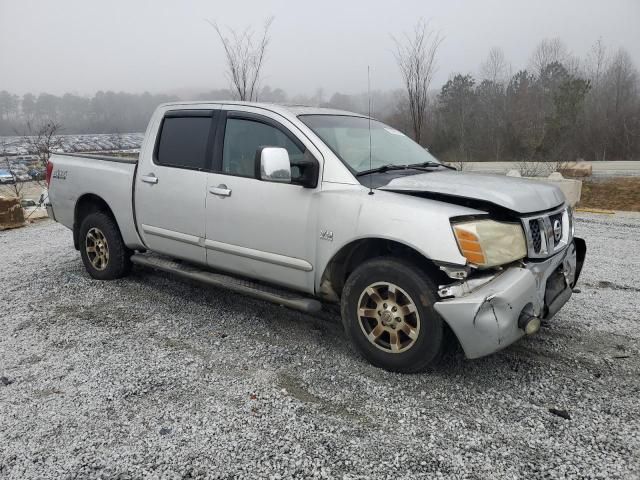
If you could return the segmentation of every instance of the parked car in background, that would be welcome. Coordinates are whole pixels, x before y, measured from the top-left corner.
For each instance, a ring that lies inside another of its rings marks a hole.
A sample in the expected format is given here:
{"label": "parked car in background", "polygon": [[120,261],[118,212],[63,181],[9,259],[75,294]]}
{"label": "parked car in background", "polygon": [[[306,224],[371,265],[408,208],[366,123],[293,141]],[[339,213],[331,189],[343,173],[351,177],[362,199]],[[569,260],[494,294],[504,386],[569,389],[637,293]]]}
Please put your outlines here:
{"label": "parked car in background", "polygon": [[44,180],[45,178],[45,171],[43,170],[31,169],[26,173],[28,173],[32,180]]}
{"label": "parked car in background", "polygon": [[344,329],[354,345],[369,362],[392,371],[411,372],[423,370],[440,356],[451,331],[470,359],[491,354],[538,330],[542,320],[550,320],[569,299],[580,274],[586,251],[585,241],[574,237],[572,212],[558,187],[529,180],[452,171],[398,130],[359,114],[326,109],[233,102],[170,103],[159,107],[151,119],[138,159],[83,155],[55,154],[48,163],[49,215],[72,230],[75,245],[90,276],[106,281],[128,274],[132,262],[309,312],[320,310],[322,301],[340,304]]}
{"label": "parked car in background", "polygon": [[4,169],[0,169],[0,184],[14,184],[15,182],[15,178],[13,174],[9,171]]}

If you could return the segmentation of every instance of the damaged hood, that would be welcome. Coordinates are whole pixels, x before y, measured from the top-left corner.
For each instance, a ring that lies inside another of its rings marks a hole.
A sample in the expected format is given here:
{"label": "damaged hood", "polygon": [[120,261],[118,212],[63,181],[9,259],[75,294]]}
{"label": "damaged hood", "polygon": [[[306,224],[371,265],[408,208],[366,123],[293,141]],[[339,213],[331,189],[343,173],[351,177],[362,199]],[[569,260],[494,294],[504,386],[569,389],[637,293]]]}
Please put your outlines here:
{"label": "damaged hood", "polygon": [[448,196],[488,202],[519,213],[528,213],[546,210],[559,206],[564,203],[565,197],[561,190],[556,186],[533,180],[497,175],[492,175],[469,173],[448,170],[446,171],[437,171],[395,178],[386,185],[378,188],[382,190],[391,191],[402,193],[432,193],[441,196]]}

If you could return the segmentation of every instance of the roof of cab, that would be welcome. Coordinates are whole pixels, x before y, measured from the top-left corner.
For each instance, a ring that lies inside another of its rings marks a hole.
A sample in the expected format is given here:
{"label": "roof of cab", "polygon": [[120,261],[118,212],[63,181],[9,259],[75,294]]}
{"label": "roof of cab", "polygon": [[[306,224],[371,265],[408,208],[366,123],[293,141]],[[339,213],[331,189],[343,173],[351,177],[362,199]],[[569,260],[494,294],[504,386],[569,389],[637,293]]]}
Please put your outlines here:
{"label": "roof of cab", "polygon": [[186,101],[184,102],[173,102],[162,104],[163,107],[198,107],[196,106],[206,107],[206,105],[216,104],[244,106],[260,108],[282,114],[295,116],[304,115],[335,115],[367,117],[357,113],[335,109],[300,105],[293,105],[269,103],[233,101]]}

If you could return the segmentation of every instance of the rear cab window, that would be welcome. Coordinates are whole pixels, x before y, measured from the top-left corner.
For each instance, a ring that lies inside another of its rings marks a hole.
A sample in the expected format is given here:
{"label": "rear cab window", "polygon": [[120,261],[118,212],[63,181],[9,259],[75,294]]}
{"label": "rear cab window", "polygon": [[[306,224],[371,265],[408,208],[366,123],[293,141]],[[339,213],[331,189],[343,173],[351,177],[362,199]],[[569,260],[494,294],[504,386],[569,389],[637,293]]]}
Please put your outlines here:
{"label": "rear cab window", "polygon": [[155,163],[163,166],[199,170],[208,169],[210,161],[214,126],[213,114],[210,110],[196,111],[171,111],[166,113],[161,125],[154,158]]}

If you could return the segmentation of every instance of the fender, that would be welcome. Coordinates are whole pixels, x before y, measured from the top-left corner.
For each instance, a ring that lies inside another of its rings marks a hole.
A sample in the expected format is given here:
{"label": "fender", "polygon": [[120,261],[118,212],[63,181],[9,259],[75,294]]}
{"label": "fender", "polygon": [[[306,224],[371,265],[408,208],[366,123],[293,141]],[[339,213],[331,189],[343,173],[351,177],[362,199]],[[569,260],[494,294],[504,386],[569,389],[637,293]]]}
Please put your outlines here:
{"label": "fender", "polygon": [[[428,259],[435,259],[439,262],[457,265],[466,265],[466,260],[459,251],[450,223],[450,217],[485,214],[485,212],[471,208],[397,193],[377,190],[371,196],[368,189],[360,185],[329,184],[325,183],[317,205],[317,237],[315,290],[319,292],[324,272],[331,261],[344,247],[355,241],[365,239],[376,239],[389,240],[406,246]],[[335,215],[338,210],[341,214]]]}

